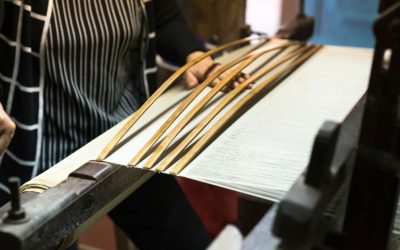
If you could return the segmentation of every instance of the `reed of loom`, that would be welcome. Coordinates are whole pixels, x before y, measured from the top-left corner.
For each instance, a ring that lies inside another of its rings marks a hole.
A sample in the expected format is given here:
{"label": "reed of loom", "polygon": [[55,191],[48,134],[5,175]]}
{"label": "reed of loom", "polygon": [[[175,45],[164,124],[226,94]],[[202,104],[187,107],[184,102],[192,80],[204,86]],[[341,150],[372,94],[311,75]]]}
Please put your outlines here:
{"label": "reed of loom", "polygon": [[216,116],[219,113],[236,97],[248,86],[252,83],[258,80],[265,75],[274,69],[291,59],[303,53],[310,48],[306,45],[305,47],[301,47],[293,51],[274,62],[265,66],[258,70],[249,78],[244,82],[234,89],[228,93],[224,97],[210,113],[185,137],[183,141],[158,164],[157,171],[164,171],[179,154],[181,152],[191,143]]}
{"label": "reed of loom", "polygon": [[[305,53],[285,67],[276,72],[261,83],[259,84],[241,99],[218,120],[211,129],[206,132],[190,149],[184,156],[182,156],[172,168],[169,173],[176,175],[180,173],[188,164],[194,157],[198,155],[201,151],[219,132],[235,115],[240,109],[242,107],[251,101],[254,97],[265,89],[270,84],[284,75],[289,71],[297,67],[308,59],[322,47],[321,45],[312,45]],[[193,131],[197,129],[200,130],[203,122],[207,122],[208,116],[203,121],[199,123],[198,128],[195,128]],[[181,150],[184,148],[180,148],[177,150]]]}
{"label": "reed of loom", "polygon": [[[178,123],[166,136],[152,153],[147,161],[144,165],[144,169],[149,169],[153,167],[161,157],[167,148],[170,144],[176,137],[185,127],[199,112],[205,105],[225,87],[247,67],[264,54],[271,51],[271,49],[263,48],[252,53],[238,66],[233,69],[231,73],[229,73],[227,77],[224,78],[209,91]],[[272,49],[281,49],[285,47],[285,46],[277,46]],[[287,46],[293,45],[291,42]]]}
{"label": "reed of loom", "polygon": [[[293,42],[288,42],[282,45],[258,49],[242,57],[240,57],[230,62],[223,66],[199,85],[192,92],[167,119],[153,135],[133,158],[129,163],[130,166],[134,166],[138,164],[151,149],[151,148],[190,104],[197,98],[204,89],[212,84],[215,79],[228,70],[240,63],[242,63],[218,84],[213,87],[212,93],[208,94],[203,102],[206,103],[223,88],[227,86],[231,81],[235,77],[247,66],[253,62],[262,55],[275,50],[280,50],[299,43]],[[169,144],[174,139],[173,135],[177,135],[180,129],[176,128],[168,135],[168,139],[165,138],[144,167],[145,168],[151,168]],[[199,108],[193,108],[197,111],[191,111],[191,116],[186,118],[187,122],[203,107],[199,106]],[[186,124],[182,123],[179,128],[183,128]]]}
{"label": "reed of loom", "polygon": [[189,62],[178,70],[165,81],[149,98],[128,120],[126,123],[110,141],[105,147],[102,151],[97,158],[98,161],[102,161],[109,156],[112,151],[129,130],[139,119],[151,106],[182,74],[205,58],[211,56],[220,52],[236,46],[242,45],[251,41],[257,40],[266,41],[269,39],[267,36],[255,36],[241,39],[221,46],[206,52],[201,56]]}

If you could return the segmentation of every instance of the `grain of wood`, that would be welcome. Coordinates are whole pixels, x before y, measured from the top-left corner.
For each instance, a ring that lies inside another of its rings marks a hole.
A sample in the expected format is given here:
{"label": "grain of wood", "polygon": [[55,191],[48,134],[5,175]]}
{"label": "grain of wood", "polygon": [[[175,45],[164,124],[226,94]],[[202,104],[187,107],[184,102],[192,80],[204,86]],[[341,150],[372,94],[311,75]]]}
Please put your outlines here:
{"label": "grain of wood", "polygon": [[221,111],[236,97],[248,86],[252,83],[258,80],[266,74],[290,60],[304,52],[309,47],[303,47],[298,49],[297,49],[286,55],[280,58],[276,61],[272,63],[265,66],[257,71],[248,79],[236,88],[228,93],[217,105],[189,134],[185,137],[183,141],[162,160],[158,166],[156,170],[160,172],[166,170],[171,163],[196,137],[214,118],[217,114]]}
{"label": "grain of wood", "polygon": [[[150,156],[146,163],[144,164],[144,168],[149,169],[153,167],[160,158],[170,144],[173,140],[179,133],[202,108],[220,91],[235,77],[245,68],[255,61],[262,55],[271,51],[267,48],[262,48],[253,52],[252,52],[248,58],[244,60],[241,64],[234,69],[232,71],[228,76],[223,79],[208,92],[178,123],[161,142],[158,146]],[[282,48],[287,46],[276,46],[277,49]],[[289,43],[290,46],[294,43]]]}
{"label": "grain of wood", "polygon": [[254,37],[249,37],[234,41],[213,49],[206,52],[201,56],[192,61],[189,62],[178,70],[161,85],[149,98],[131,117],[123,127],[104,148],[97,158],[98,161],[103,161],[111,153],[114,148],[120,141],[123,137],[129,130],[146,111],[158,98],[161,94],[165,92],[175,81],[179,77],[185,72],[193,66],[205,58],[230,48],[256,40],[265,40],[270,39],[266,36],[258,36]]}
{"label": "grain of wood", "polygon": [[[270,47],[259,49],[239,58],[237,58],[223,66],[199,85],[193,91],[179,106],[160,127],[156,133],[152,136],[140,150],[133,158],[130,162],[128,166],[134,166],[138,164],[149,151],[151,148],[157,141],[167,130],[174,122],[199,95],[204,89],[208,86],[219,76],[225,72],[229,69],[246,60],[275,50],[279,50],[284,49],[296,43],[292,42],[287,43],[282,45]],[[226,84],[230,82],[227,80]]]}
{"label": "grain of wood", "polygon": [[275,73],[270,77],[261,83],[255,88],[253,89],[237,103],[218,120],[216,124],[199,139],[193,146],[174,166],[169,173],[176,175],[184,169],[187,165],[218,133],[231,118],[239,111],[241,107],[249,102],[266,87],[274,81],[285,74],[289,70],[293,69],[298,66],[305,61],[315,53],[323,46],[319,45],[316,45],[299,58],[292,62],[291,64]]}

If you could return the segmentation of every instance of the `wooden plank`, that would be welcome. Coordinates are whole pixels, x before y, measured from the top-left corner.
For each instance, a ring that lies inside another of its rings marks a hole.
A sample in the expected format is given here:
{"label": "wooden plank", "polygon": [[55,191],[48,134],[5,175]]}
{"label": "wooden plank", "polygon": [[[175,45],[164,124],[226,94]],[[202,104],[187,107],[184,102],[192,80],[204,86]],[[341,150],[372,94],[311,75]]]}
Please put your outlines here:
{"label": "wooden plank", "polygon": [[246,28],[245,16],[246,8],[246,0],[178,0],[177,2],[181,8],[184,16],[189,26],[193,32],[203,38],[204,41],[220,44],[232,41],[240,38],[244,29]]}
{"label": "wooden plank", "polygon": [[261,83],[253,89],[244,97],[237,103],[208,131],[202,136],[199,140],[174,166],[169,173],[177,175],[181,171],[185,168],[190,161],[211,141],[231,118],[234,117],[235,113],[239,111],[241,107],[249,102],[266,87],[274,81],[285,74],[289,70],[293,69],[298,66],[305,61],[315,53],[323,46],[320,45],[316,45],[299,58],[297,59],[288,66],[280,70],[275,73],[270,77]]}
{"label": "wooden plank", "polygon": [[[179,133],[189,122],[207,103],[235,77],[245,68],[256,60],[262,55],[271,51],[267,48],[263,48],[256,51],[252,52],[248,58],[243,61],[240,65],[233,69],[231,73],[211,89],[193,108],[188,114],[182,118],[170,133],[166,136],[155,150],[150,156],[148,160],[144,165],[144,168],[152,168],[168,146]],[[276,49],[283,48],[294,44],[290,43],[287,45],[276,46]]]}
{"label": "wooden plank", "polygon": [[[173,123],[185,110],[199,95],[203,90],[213,82],[216,78],[229,69],[246,60],[257,55],[261,55],[270,52],[270,51],[284,49],[293,44],[295,44],[290,42],[283,45],[270,47],[265,48],[257,50],[249,54],[242,57],[236,59],[223,66],[194,89],[194,90],[180,105],[174,112],[161,126],[158,130],[146,143],[140,150],[133,158],[128,165],[133,166],[137,165],[148,152],[151,148],[157,141],[167,130]],[[227,84],[231,81],[226,81]]]}
{"label": "wooden plank", "polygon": [[265,66],[257,71],[248,79],[236,88],[228,93],[217,105],[184,139],[180,144],[161,161],[157,168],[157,171],[164,171],[179,154],[181,152],[185,149],[214,118],[221,111],[236,97],[248,86],[259,79],[263,76],[284,63],[297,56],[300,55],[310,47],[306,46],[295,50],[276,61],[272,63]]}
{"label": "wooden plank", "polygon": [[234,41],[213,49],[206,52],[201,56],[192,61],[189,62],[178,70],[161,85],[149,98],[132,116],[119,132],[113,138],[105,147],[97,158],[98,161],[102,161],[111,153],[114,148],[120,141],[123,137],[129,130],[153,103],[157,100],[159,96],[167,90],[175,81],[179,77],[185,72],[193,66],[205,58],[220,52],[224,50],[256,40],[266,40],[270,39],[266,36],[257,36],[253,37],[249,37]]}

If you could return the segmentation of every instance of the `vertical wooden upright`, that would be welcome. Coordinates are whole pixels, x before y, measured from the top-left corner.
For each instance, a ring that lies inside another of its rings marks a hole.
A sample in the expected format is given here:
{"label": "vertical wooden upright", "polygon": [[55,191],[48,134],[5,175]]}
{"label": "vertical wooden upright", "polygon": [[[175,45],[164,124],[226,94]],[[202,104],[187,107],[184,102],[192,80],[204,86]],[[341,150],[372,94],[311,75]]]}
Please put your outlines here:
{"label": "vertical wooden upright", "polygon": [[245,19],[246,0],[177,0],[177,1],[181,8],[184,16],[190,27],[193,31],[207,42],[212,41],[217,43],[215,44],[223,44],[240,38],[242,30],[246,28]]}

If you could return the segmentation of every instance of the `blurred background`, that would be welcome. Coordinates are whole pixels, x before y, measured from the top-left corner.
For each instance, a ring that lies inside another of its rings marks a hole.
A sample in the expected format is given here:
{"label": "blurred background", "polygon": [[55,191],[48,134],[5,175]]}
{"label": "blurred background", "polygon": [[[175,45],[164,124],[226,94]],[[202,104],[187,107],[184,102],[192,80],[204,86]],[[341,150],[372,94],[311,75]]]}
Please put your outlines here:
{"label": "blurred background", "polygon": [[[220,43],[224,43],[239,38],[249,27],[251,31],[272,35],[276,33],[280,27],[296,17],[299,7],[299,0],[293,0],[178,0],[185,17],[193,31],[208,42],[212,41]],[[305,10],[306,14],[315,17],[315,23],[314,36],[311,41],[321,43],[365,47],[373,47],[374,43],[372,28],[372,23],[377,14],[378,0],[305,0]]]}
{"label": "blurred background", "polygon": [[[294,0],[177,0],[192,31],[198,35],[199,39],[212,46],[221,44],[247,36],[253,33],[259,33],[273,35],[283,26],[295,18],[299,11],[299,0]],[[310,41],[314,43],[362,47],[374,47],[374,41],[372,26],[373,20],[377,16],[378,0],[305,0],[305,15],[313,16],[315,20],[314,34]],[[131,243],[125,240],[123,234],[116,229],[110,220],[106,217],[85,233],[80,240],[80,249],[93,250],[134,249]],[[270,205],[263,201],[239,195],[238,220],[237,224],[244,234],[256,223]]]}

